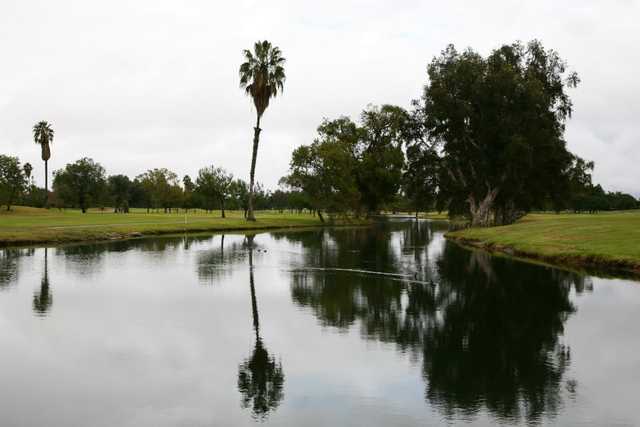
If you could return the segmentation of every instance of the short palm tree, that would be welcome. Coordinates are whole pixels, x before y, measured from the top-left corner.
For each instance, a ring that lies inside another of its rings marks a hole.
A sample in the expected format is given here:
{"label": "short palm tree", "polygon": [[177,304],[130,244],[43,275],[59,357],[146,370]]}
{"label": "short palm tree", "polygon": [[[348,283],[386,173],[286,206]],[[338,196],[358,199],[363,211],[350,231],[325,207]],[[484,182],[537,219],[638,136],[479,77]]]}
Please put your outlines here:
{"label": "short palm tree", "polygon": [[45,166],[45,207],[48,207],[48,161],[51,156],[50,144],[52,143],[54,135],[54,131],[49,123],[45,121],[40,121],[33,126],[33,135],[35,143],[41,146],[41,156]]}
{"label": "short palm tree", "polygon": [[245,89],[247,95],[252,96],[257,114],[257,121],[254,130],[254,135],[252,157],[250,173],[249,202],[247,220],[255,221],[253,209],[255,167],[259,141],[260,127],[260,119],[269,104],[270,99],[283,91],[285,76],[284,66],[285,60],[279,48],[266,41],[256,41],[253,52],[244,49],[245,62],[239,68],[240,80],[240,86]]}

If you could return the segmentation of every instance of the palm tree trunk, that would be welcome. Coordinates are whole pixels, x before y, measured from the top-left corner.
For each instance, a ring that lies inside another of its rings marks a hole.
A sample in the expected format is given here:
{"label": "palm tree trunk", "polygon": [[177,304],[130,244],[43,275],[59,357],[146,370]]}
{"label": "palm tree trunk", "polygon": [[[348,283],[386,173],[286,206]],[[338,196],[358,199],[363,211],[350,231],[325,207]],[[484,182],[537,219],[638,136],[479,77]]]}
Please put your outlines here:
{"label": "palm tree trunk", "polygon": [[44,207],[46,208],[50,207],[48,205],[48,161],[46,160],[44,161],[45,167],[45,192]]}
{"label": "palm tree trunk", "polygon": [[250,173],[249,197],[248,204],[248,208],[247,221],[255,221],[254,208],[253,209],[254,195],[254,183],[255,169],[258,147],[259,143],[260,125],[260,116],[258,113],[256,125],[254,129],[254,134],[251,166]]}

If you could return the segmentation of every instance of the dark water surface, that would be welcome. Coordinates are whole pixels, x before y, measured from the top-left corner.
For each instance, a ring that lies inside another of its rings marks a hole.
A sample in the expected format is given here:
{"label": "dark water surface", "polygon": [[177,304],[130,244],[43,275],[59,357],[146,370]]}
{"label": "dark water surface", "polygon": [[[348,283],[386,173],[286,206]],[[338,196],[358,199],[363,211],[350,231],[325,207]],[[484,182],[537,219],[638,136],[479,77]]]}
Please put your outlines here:
{"label": "dark water surface", "polygon": [[426,222],[393,222],[369,228],[316,230],[242,235],[187,236],[101,244],[0,251],[0,426],[225,426],[236,425],[337,426],[491,425],[640,426],[640,283],[631,281],[593,278],[462,249],[444,240],[442,225]]}

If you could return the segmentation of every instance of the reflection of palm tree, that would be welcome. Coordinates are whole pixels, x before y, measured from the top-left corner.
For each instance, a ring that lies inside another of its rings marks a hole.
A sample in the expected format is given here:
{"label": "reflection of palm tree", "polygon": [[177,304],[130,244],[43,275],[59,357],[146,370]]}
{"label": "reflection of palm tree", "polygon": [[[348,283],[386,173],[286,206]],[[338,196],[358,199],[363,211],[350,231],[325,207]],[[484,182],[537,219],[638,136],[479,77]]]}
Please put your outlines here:
{"label": "reflection of palm tree", "polygon": [[259,334],[259,317],[254,283],[253,264],[253,236],[247,236],[249,251],[249,267],[253,325],[256,337],[256,343],[252,355],[239,366],[238,379],[238,387],[243,396],[242,401],[242,407],[251,409],[254,416],[261,419],[266,418],[269,412],[277,407],[283,399],[284,374],[280,360],[276,362],[275,358],[270,356]]}
{"label": "reflection of palm tree", "polygon": [[213,284],[223,276],[232,273],[231,266],[245,260],[247,255],[244,249],[245,244],[240,245],[236,242],[227,243],[227,248],[225,248],[225,235],[220,235],[220,247],[213,246],[209,249],[199,251],[197,257],[197,270],[198,276],[203,284]]}
{"label": "reflection of palm tree", "polygon": [[42,277],[40,290],[34,294],[33,301],[33,311],[38,315],[44,316],[50,308],[53,301],[52,296],[50,290],[50,285],[48,275],[48,251],[45,247],[44,268],[43,277]]}

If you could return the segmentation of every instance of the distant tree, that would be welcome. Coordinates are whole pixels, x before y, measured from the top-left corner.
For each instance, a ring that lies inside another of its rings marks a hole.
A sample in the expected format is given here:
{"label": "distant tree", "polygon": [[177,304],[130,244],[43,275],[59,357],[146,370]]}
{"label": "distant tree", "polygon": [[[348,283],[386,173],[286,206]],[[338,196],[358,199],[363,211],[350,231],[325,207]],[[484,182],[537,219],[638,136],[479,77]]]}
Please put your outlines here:
{"label": "distant tree", "polygon": [[200,203],[203,208],[209,212],[213,210],[218,200],[218,190],[213,171],[214,167],[206,167],[199,170],[198,176],[196,179],[196,191]]}
{"label": "distant tree", "polygon": [[39,207],[43,207],[45,199],[45,191],[43,187],[38,187],[32,182],[28,184],[22,198],[22,204],[26,206]]}
{"label": "distant tree", "polygon": [[211,166],[200,169],[196,183],[196,190],[210,211],[217,201],[220,205],[222,218],[225,218],[225,203],[231,192],[233,179],[233,175],[221,168]]}
{"label": "distant tree", "polygon": [[108,177],[109,194],[114,205],[114,213],[129,213],[129,201],[131,196],[132,184],[131,180],[125,175],[113,175]]}
{"label": "distant tree", "polygon": [[254,186],[254,210],[261,210],[270,209],[270,191],[265,188],[260,182],[256,182]]}
{"label": "distant tree", "polygon": [[194,207],[194,194],[196,190],[196,186],[191,179],[189,175],[185,175],[182,180],[183,186],[183,194],[182,207],[187,211]]}
{"label": "distant tree", "polygon": [[182,194],[182,189],[180,188],[177,175],[173,172],[165,168],[154,168],[138,176],[137,179],[141,184],[146,194],[146,201],[147,209],[152,208],[163,208],[166,214],[172,207],[179,207]]}
{"label": "distant tree", "polygon": [[271,193],[269,202],[270,208],[278,210],[282,214],[284,210],[288,205],[288,193],[282,189],[278,189]]}
{"label": "distant tree", "polygon": [[294,150],[290,164],[290,174],[282,180],[292,188],[301,190],[308,196],[308,200],[314,210],[318,212],[319,217],[323,222],[322,210],[331,213],[344,212],[358,209],[361,195],[358,190],[357,175],[357,161],[354,155],[357,143],[358,130],[355,124],[347,118],[342,118],[332,121],[325,121],[318,129],[318,137],[312,144],[307,146],[303,145]]}
{"label": "distant tree", "polygon": [[61,198],[66,206],[70,205],[79,207],[83,213],[93,204],[99,204],[107,193],[107,188],[105,176],[105,170],[102,165],[89,158],[85,157],[71,164],[67,164],[65,168],[54,172],[53,188],[59,198]]}
{"label": "distant tree", "polygon": [[362,196],[362,201],[368,212],[376,212],[384,205],[394,200],[402,182],[402,174],[404,162],[403,146],[413,140],[415,128],[411,115],[403,108],[391,105],[384,105],[380,107],[370,107],[362,112],[361,117],[360,137],[356,149],[356,155],[358,160],[357,175],[358,187]]}
{"label": "distant tree", "polygon": [[436,199],[438,167],[440,159],[436,151],[431,148],[416,144],[408,147],[406,151],[407,164],[406,169],[403,175],[403,188],[404,194],[417,217],[419,212],[427,210],[433,207]]}
{"label": "distant tree", "polygon": [[540,42],[533,41],[525,45],[518,42],[495,49],[486,59],[470,49],[460,53],[451,44],[428,67],[429,83],[425,86],[422,99],[426,123],[431,138],[438,142],[442,158],[439,179],[439,197],[445,199],[450,213],[464,213],[470,215],[472,225],[487,225],[513,222],[524,211],[541,204],[561,191],[567,179],[565,172],[570,168],[573,157],[566,147],[564,136],[565,123],[572,113],[572,104],[565,88],[577,86],[579,79],[575,73],[566,74],[566,64],[554,50],[545,50]]}
{"label": "distant tree", "polygon": [[230,188],[231,198],[235,206],[239,209],[243,211],[243,217],[247,219],[249,207],[249,196],[248,185],[244,180],[240,179],[235,179],[231,184]]}
{"label": "distant tree", "polygon": [[283,181],[292,188],[301,190],[308,195],[308,200],[315,211],[342,212],[350,210],[358,212],[363,208],[369,213],[377,212],[385,205],[395,201],[402,182],[403,169],[405,165],[403,148],[416,139],[417,121],[405,110],[396,106],[384,105],[380,107],[370,107],[361,113],[361,126],[346,117],[324,121],[318,128],[318,135],[312,144],[298,147],[293,153],[290,165],[290,173]]}
{"label": "distant tree", "polygon": [[23,166],[23,168],[24,174],[27,179],[28,182],[31,182],[33,168],[31,164],[28,162],[26,162]]}
{"label": "distant tree", "polygon": [[631,195],[626,193],[618,192],[609,192],[607,196],[609,207],[612,210],[623,210],[638,209],[640,206],[640,202]]}
{"label": "distant tree", "polygon": [[[591,174],[594,168],[594,162],[586,161],[578,156],[574,156],[571,164],[567,171],[567,178],[568,176],[566,191],[558,195],[557,199],[554,201],[553,206],[558,210],[565,208],[570,207],[576,212],[584,209],[591,204],[588,200],[590,199],[594,191]],[[604,196],[604,191],[601,191],[603,198]]]}
{"label": "distant tree", "polygon": [[4,204],[7,206],[7,210],[10,210],[12,205],[21,197],[27,185],[27,179],[21,167],[20,162],[17,157],[13,157],[4,155],[0,155],[0,204]]}
{"label": "distant tree", "polygon": [[285,76],[284,66],[285,60],[279,48],[266,41],[255,42],[253,51],[243,50],[245,61],[240,67],[240,86],[245,89],[247,95],[251,96],[256,107],[257,119],[254,134],[250,175],[248,207],[247,220],[255,221],[253,209],[254,185],[255,168],[259,142],[260,128],[260,120],[269,103],[270,99],[283,91]]}
{"label": "distant tree", "polygon": [[148,213],[151,206],[151,197],[150,193],[146,189],[145,184],[141,181],[140,177],[136,177],[132,182],[131,186],[130,199],[130,206],[135,207],[146,208]]}
{"label": "distant tree", "polygon": [[54,136],[54,130],[48,122],[44,121],[40,121],[33,126],[33,135],[35,143],[41,146],[41,157],[44,162],[45,168],[45,207],[47,206],[48,190],[48,161],[51,156],[50,144],[52,143]]}

